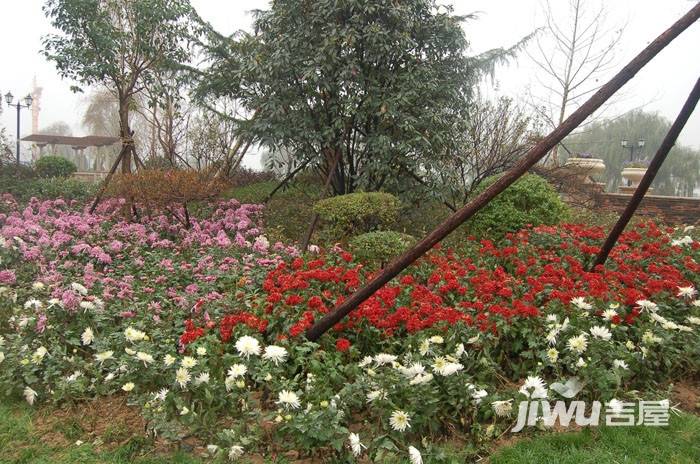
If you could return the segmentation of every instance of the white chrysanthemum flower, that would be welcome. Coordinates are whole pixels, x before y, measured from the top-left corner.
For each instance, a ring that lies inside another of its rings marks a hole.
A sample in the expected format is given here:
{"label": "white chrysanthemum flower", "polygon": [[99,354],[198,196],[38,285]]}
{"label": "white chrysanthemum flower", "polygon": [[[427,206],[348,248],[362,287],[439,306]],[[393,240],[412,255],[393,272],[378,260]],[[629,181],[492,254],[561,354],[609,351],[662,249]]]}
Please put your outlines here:
{"label": "white chrysanthemum flower", "polygon": [[154,393],[154,399],[163,402],[166,398],[169,392],[169,389],[165,388],[160,389],[157,393]]}
{"label": "white chrysanthemum flower", "polygon": [[241,377],[245,375],[247,371],[247,367],[246,366],[242,364],[236,363],[231,366],[227,372],[227,376],[233,379],[235,379]]}
{"label": "white chrysanthemum flower", "polygon": [[128,327],[124,332],[125,337],[128,341],[133,342],[144,340],[146,336],[145,332],[135,329],[132,327]]}
{"label": "white chrysanthemum flower", "polygon": [[559,331],[559,329],[553,329],[548,332],[548,333],[545,337],[545,338],[550,345],[555,345],[557,342],[557,338]]}
{"label": "white chrysanthemum flower", "polygon": [[616,368],[625,369],[625,370],[629,369],[629,367],[627,363],[623,360],[621,360],[617,359],[613,361],[613,367]]}
{"label": "white chrysanthemum flower", "polygon": [[508,399],[510,400],[495,401],[491,403],[492,407],[496,416],[501,417],[507,417],[511,415],[512,409],[512,405],[513,399]]}
{"label": "white chrysanthemum flower", "polygon": [[48,353],[48,351],[45,347],[41,346],[40,347],[36,349],[32,356],[32,362],[35,364],[39,364]]}
{"label": "white chrysanthemum flower", "polygon": [[29,405],[33,405],[37,396],[38,396],[37,392],[30,387],[26,386],[23,391],[23,394],[25,399]]}
{"label": "white chrysanthemum flower", "polygon": [[524,384],[520,387],[519,392],[529,398],[535,399],[538,398],[547,398],[547,387],[544,381],[538,376],[528,376]]}
{"label": "white chrysanthemum flower", "polygon": [[83,310],[88,311],[92,311],[96,309],[96,305],[93,302],[89,301],[83,301],[79,303],[79,305]]}
{"label": "white chrysanthemum flower", "polygon": [[71,285],[72,290],[73,290],[82,295],[87,295],[88,291],[86,287],[79,283],[75,282],[74,281]]}
{"label": "white chrysanthemum flower", "polygon": [[444,338],[441,336],[437,335],[429,338],[430,343],[437,344],[443,344],[444,342]]}
{"label": "white chrysanthemum flower", "polygon": [[570,350],[580,354],[586,350],[588,345],[587,341],[586,334],[582,334],[577,336],[572,337],[568,340],[567,345]]}
{"label": "white chrysanthemum flower", "polygon": [[189,369],[183,368],[185,367],[181,367],[176,370],[176,381],[180,386],[183,390],[191,379],[191,376],[188,370]]}
{"label": "white chrysanthemum flower", "polygon": [[226,377],[224,381],[224,383],[226,391],[231,391],[237,383],[236,379],[231,377]]}
{"label": "white chrysanthemum flower", "polygon": [[648,300],[643,299],[641,300],[636,301],[636,304],[643,310],[648,310],[654,312],[658,310],[658,305],[655,303]]}
{"label": "white chrysanthemum flower", "polygon": [[477,388],[473,385],[468,385],[468,386],[471,391],[471,396],[474,401],[477,405],[481,403],[482,399],[489,395],[485,389],[479,389]]}
{"label": "white chrysanthemum flower", "polygon": [[559,353],[557,349],[555,348],[550,348],[547,352],[547,357],[552,364],[556,363],[558,361]]}
{"label": "white chrysanthemum flower", "polygon": [[189,414],[190,411],[189,408],[183,406],[181,410],[180,411],[180,415],[183,416]]}
{"label": "white chrysanthemum flower", "polygon": [[690,316],[686,319],[688,323],[695,325],[700,325],[700,317],[698,317]]}
{"label": "white chrysanthemum flower", "polygon": [[430,382],[434,378],[433,374],[429,373],[424,373],[426,374],[419,374],[414,377],[409,383],[411,385],[418,385]]}
{"label": "white chrysanthemum flower", "polygon": [[616,311],[613,309],[608,309],[604,311],[603,310],[602,317],[607,320],[612,320],[612,318],[618,315],[617,311]]}
{"label": "white chrysanthemum flower", "polygon": [[373,362],[373,358],[370,356],[365,356],[358,365],[358,366],[362,368],[372,363]]}
{"label": "white chrysanthemum flower", "polygon": [[105,377],[104,381],[107,382],[109,382],[115,378],[115,374],[112,372],[111,372]]}
{"label": "white chrysanthemum flower", "polygon": [[374,390],[368,393],[366,396],[367,403],[369,403],[373,402],[377,400],[381,400],[386,399],[386,393],[384,390],[380,389],[378,390]]}
{"label": "white chrysanthemum flower", "polygon": [[132,382],[126,382],[121,388],[122,390],[126,392],[130,392],[135,388],[135,384]]}
{"label": "white chrysanthemum flower", "polygon": [[216,445],[214,444],[210,444],[206,446],[207,452],[210,456],[214,456],[218,453],[219,449],[220,448]]}
{"label": "white chrysanthemum flower", "polygon": [[32,284],[32,289],[36,291],[40,291],[44,289],[45,288],[45,284],[39,281],[37,281]]}
{"label": "white chrysanthemum flower", "polygon": [[587,364],[582,357],[578,357],[580,358],[577,360],[576,366],[580,368],[588,366],[587,365]]}
{"label": "white chrysanthemum flower", "polygon": [[463,343],[459,343],[457,346],[454,356],[458,359],[464,354],[465,350],[465,346]]}
{"label": "white chrysanthemum flower", "polygon": [[693,243],[693,239],[690,236],[686,235],[680,239],[676,239],[672,240],[671,245],[674,246],[685,246],[689,245]]}
{"label": "white chrysanthemum flower", "polygon": [[261,351],[261,348],[258,340],[250,336],[243,336],[236,341],[235,347],[239,354],[247,358],[252,355],[259,355]]}
{"label": "white chrysanthemum flower", "polygon": [[445,361],[444,358],[436,358],[435,362],[432,367],[433,367],[434,372],[446,377],[454,374],[464,368],[463,364],[458,363],[450,362]]}
{"label": "white chrysanthemum flower", "polygon": [[286,408],[297,409],[300,407],[300,400],[297,394],[291,391],[286,390],[282,390],[278,395],[278,400],[276,403],[281,405]]}
{"label": "white chrysanthemum flower", "polygon": [[205,356],[207,353],[207,349],[204,347],[198,347],[196,350],[196,354],[199,356]]}
{"label": "white chrysanthemum flower", "polygon": [[137,352],[136,350],[126,347],[125,350],[126,353],[131,356],[135,355]]}
{"label": "white chrysanthemum flower", "polygon": [[136,356],[138,360],[144,363],[144,366],[148,366],[146,365],[154,362],[154,360],[153,356],[147,353],[143,352],[138,352],[137,351]]}
{"label": "white chrysanthemum flower", "polygon": [[242,446],[238,445],[234,445],[230,447],[228,455],[229,460],[235,460],[242,456],[244,453],[244,449]]}
{"label": "white chrysanthemum flower", "polygon": [[24,308],[27,309],[32,309],[37,310],[42,308],[43,307],[43,303],[39,300],[35,299],[28,299],[24,304]]}
{"label": "white chrysanthemum flower", "polygon": [[678,297],[687,298],[693,298],[696,294],[697,293],[696,289],[692,286],[688,286],[686,287],[678,287],[678,291],[677,295]]}
{"label": "white chrysanthemum flower", "polygon": [[378,365],[376,366],[381,366],[387,364],[391,364],[396,361],[397,357],[397,356],[389,354],[383,353],[381,353],[374,356],[374,362]]}
{"label": "white chrysanthemum flower", "polygon": [[276,365],[285,361],[288,355],[287,350],[283,347],[274,345],[270,345],[265,348],[262,358],[272,361]]}
{"label": "white chrysanthemum flower", "polygon": [[582,310],[590,310],[594,307],[592,305],[586,302],[584,297],[576,297],[571,299],[570,303]]}
{"label": "white chrysanthemum flower", "polygon": [[101,364],[105,361],[113,358],[114,351],[105,351],[95,354],[95,359]]}
{"label": "white chrysanthemum flower", "polygon": [[210,374],[207,372],[203,372],[198,375],[195,379],[195,384],[198,385],[204,384],[208,384],[210,380]]}
{"label": "white chrysanthemum flower", "polygon": [[361,443],[359,435],[356,433],[349,433],[349,446],[352,452],[353,456],[358,457],[363,453],[363,449],[367,449],[365,445]]}
{"label": "white chrysanthemum flower", "polygon": [[427,354],[430,350],[430,339],[426,339],[421,342],[421,343],[419,347],[419,353],[423,356],[427,355]]}
{"label": "white chrysanthemum flower", "polygon": [[165,366],[171,366],[176,362],[176,358],[173,356],[169,354],[166,354],[164,358],[164,362]]}
{"label": "white chrysanthemum flower", "polygon": [[188,356],[183,357],[183,358],[181,362],[181,366],[187,369],[190,369],[194,367],[198,364],[198,362],[195,358]]}
{"label": "white chrysanthemum flower", "polygon": [[657,336],[653,334],[653,332],[646,330],[642,337],[642,342],[645,344],[651,344],[660,343],[662,342],[662,338]]}
{"label": "white chrysanthemum flower", "polygon": [[410,445],[408,449],[410,461],[411,464],[423,464],[423,462],[421,454],[418,449]]}
{"label": "white chrysanthemum flower", "polygon": [[425,367],[420,363],[417,362],[412,364],[408,367],[399,367],[399,371],[407,378],[412,378],[416,376],[425,372]]}
{"label": "white chrysanthemum flower", "polygon": [[612,335],[611,331],[607,327],[601,326],[595,326],[589,329],[590,333],[593,337],[608,341],[611,339]]}
{"label": "white chrysanthemum flower", "polygon": [[399,410],[394,410],[391,415],[389,421],[391,428],[396,431],[403,432],[411,427],[410,422],[410,416],[406,412]]}
{"label": "white chrysanthemum flower", "polygon": [[90,345],[94,340],[94,334],[93,330],[89,327],[86,327],[81,336],[81,340],[83,345]]}
{"label": "white chrysanthemum flower", "polygon": [[70,375],[66,377],[66,381],[70,383],[71,382],[73,382],[83,375],[84,374],[80,371],[76,370]]}

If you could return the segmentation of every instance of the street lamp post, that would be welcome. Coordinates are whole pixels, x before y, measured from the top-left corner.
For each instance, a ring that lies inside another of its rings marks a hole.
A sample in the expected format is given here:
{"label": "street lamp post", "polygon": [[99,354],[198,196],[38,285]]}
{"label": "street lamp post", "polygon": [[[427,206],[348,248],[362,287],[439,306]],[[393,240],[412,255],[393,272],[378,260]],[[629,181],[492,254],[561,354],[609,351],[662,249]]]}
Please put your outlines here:
{"label": "street lamp post", "polygon": [[13,101],[14,97],[9,91],[4,97],[8,107],[15,106],[17,114],[16,139],[16,162],[18,166],[20,163],[20,110],[23,108],[30,108],[32,104],[33,99],[30,93],[24,99],[24,104],[21,103],[21,99],[18,99],[16,104],[13,105]]}
{"label": "street lamp post", "polygon": [[630,162],[634,161],[634,157],[635,147],[639,148],[638,153],[645,145],[645,140],[640,138],[637,142],[636,147],[635,144],[630,144],[627,139],[623,139],[620,143],[622,148],[626,148],[630,150]]}

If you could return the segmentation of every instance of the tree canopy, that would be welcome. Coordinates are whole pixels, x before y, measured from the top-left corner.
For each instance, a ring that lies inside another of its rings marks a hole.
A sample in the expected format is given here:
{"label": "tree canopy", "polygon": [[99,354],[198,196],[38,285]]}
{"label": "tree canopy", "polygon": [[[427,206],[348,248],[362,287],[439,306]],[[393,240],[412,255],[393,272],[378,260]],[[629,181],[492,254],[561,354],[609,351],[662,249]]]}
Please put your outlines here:
{"label": "tree canopy", "polygon": [[269,10],[255,12],[254,34],[240,33],[233,37],[223,37],[212,32],[208,51],[211,65],[202,78],[199,93],[203,100],[230,97],[239,100],[251,117],[240,126],[243,133],[269,147],[290,151],[299,165],[314,166],[324,177],[339,158],[331,180],[334,193],[348,193],[358,189],[373,190],[387,187],[406,173],[418,170],[426,159],[443,152],[454,142],[454,137],[468,117],[468,106],[474,87],[483,74],[493,70],[494,63],[513,55],[514,50],[493,50],[479,56],[468,56],[468,44],[461,22],[474,17],[455,16],[449,7],[439,6],[432,0],[409,0],[398,2],[391,0],[274,0]]}
{"label": "tree canopy", "polygon": [[[153,78],[157,73],[190,60],[186,45],[196,26],[196,15],[188,0],[46,0],[43,8],[44,12],[59,33],[45,36],[43,53],[49,60],[54,62],[59,73],[62,77],[71,79],[82,85],[103,84],[116,96],[119,105],[120,133],[124,144],[133,147],[129,122],[129,110],[134,98]],[[130,152],[124,156],[122,165],[124,172],[130,170]],[[74,85],[73,90],[79,91],[80,87]]]}

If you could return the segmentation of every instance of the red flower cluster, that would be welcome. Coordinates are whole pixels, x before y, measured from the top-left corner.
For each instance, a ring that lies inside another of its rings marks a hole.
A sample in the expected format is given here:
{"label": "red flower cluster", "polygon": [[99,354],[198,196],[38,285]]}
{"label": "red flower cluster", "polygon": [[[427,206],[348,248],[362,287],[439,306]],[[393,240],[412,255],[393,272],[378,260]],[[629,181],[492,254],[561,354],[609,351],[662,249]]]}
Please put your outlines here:
{"label": "red flower cluster", "polygon": [[241,312],[239,313],[227,315],[222,318],[219,328],[222,341],[227,342],[231,339],[233,330],[237,326],[241,324],[245,325],[261,333],[265,332],[268,325],[268,321],[247,312]]}
{"label": "red flower cluster", "polygon": [[191,319],[187,319],[184,323],[185,325],[185,329],[184,333],[180,336],[179,341],[180,346],[184,348],[185,347],[199,338],[204,335],[204,329],[200,327],[197,327]]}
{"label": "red flower cluster", "polygon": [[[679,256],[670,244],[670,240],[656,224],[649,222],[623,235],[607,266],[588,273],[586,265],[598,251],[605,234],[601,228],[576,225],[540,227],[509,235],[504,245],[499,247],[487,240],[478,243],[472,240],[466,244],[472,249],[461,258],[451,251],[435,250],[417,262],[399,279],[383,287],[333,329],[338,332],[362,331],[369,325],[389,336],[398,330],[414,332],[432,327],[445,328],[460,322],[478,327],[482,331],[497,331],[499,324],[508,324],[517,319],[538,317],[548,304],[558,302],[568,305],[572,298],[579,296],[623,303],[617,323],[632,324],[640,312],[634,307],[639,299],[651,298],[660,293],[675,292],[678,286],[690,285],[685,273],[692,275],[700,270],[700,265],[691,256]],[[352,256],[329,255],[326,259],[303,260],[297,257],[289,266],[282,264],[268,274],[262,287],[267,296],[265,312],[283,321],[291,321],[286,330],[291,337],[301,335],[317,318],[339,303],[372,274],[352,262]],[[346,343],[339,340],[338,350],[346,349]]]}

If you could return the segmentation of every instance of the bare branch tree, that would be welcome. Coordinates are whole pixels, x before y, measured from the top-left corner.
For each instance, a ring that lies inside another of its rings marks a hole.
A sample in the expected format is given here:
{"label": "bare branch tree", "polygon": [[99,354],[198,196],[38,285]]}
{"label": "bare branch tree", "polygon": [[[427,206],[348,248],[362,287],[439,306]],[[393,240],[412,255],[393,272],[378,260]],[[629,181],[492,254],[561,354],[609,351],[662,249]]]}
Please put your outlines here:
{"label": "bare branch tree", "polygon": [[[606,27],[607,13],[603,3],[593,6],[593,0],[569,0],[567,18],[557,14],[548,0],[544,6],[546,22],[543,33],[535,39],[535,51],[527,53],[540,71],[537,80],[543,92],[542,96],[532,98],[533,107],[540,118],[553,128],[561,124],[570,113],[579,107],[581,103],[600,87],[603,77],[612,70],[615,63],[615,51],[622,35],[624,27]],[[550,160],[555,166],[559,164],[558,145],[550,152]]]}

